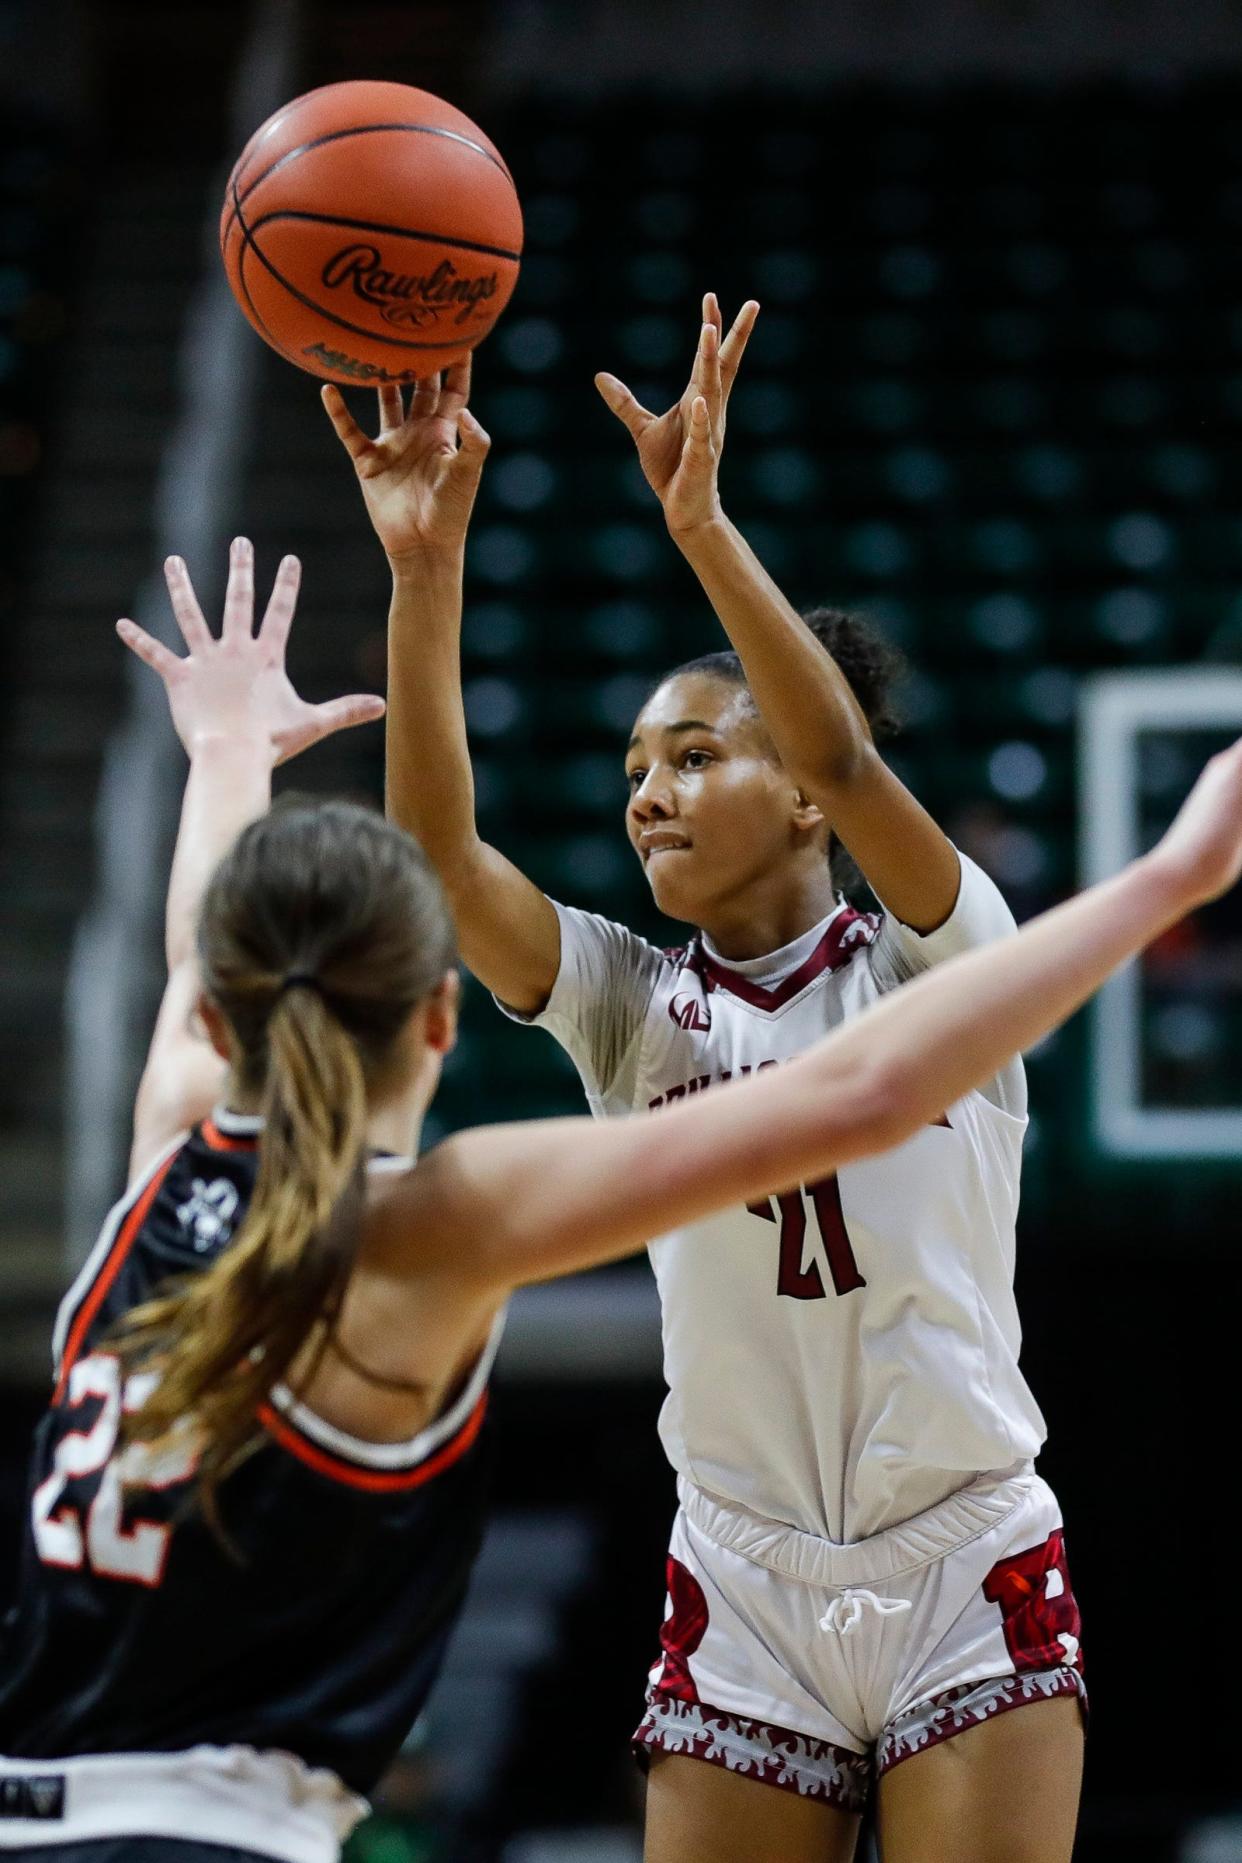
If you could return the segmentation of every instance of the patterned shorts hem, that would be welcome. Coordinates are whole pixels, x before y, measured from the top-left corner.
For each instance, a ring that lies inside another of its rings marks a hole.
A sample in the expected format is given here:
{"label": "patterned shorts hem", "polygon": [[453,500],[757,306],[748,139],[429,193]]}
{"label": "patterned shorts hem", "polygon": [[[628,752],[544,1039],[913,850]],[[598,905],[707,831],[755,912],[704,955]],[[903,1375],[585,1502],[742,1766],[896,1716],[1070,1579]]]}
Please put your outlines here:
{"label": "patterned shorts hem", "polygon": [[1086,1686],[1080,1673],[1071,1667],[1028,1672],[958,1686],[909,1709],[889,1724],[877,1751],[876,1772],[881,1775],[896,1765],[1002,1713],[1062,1696],[1077,1695],[1085,1717],[1087,1706]]}
{"label": "patterned shorts hem", "polygon": [[705,1704],[651,1695],[644,1717],[631,1741],[641,1764],[654,1752],[689,1757],[724,1768],[739,1775],[828,1804],[846,1813],[861,1812],[869,1794],[872,1767],[867,1756],[816,1738]]}

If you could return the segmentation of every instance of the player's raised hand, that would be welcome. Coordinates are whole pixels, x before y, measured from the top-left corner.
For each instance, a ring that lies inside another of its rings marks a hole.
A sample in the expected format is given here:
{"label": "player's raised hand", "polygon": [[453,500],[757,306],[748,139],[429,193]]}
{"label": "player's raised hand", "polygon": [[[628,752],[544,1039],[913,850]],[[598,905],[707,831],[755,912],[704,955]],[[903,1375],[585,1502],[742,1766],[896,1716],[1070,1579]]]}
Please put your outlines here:
{"label": "player's raised hand", "polygon": [[176,732],[188,754],[213,739],[229,742],[264,740],[276,765],[341,729],[381,718],[385,708],[382,697],[358,693],[317,704],[308,703],[296,693],[285,670],[285,649],[296,606],[301,568],[297,557],[283,557],[258,634],[253,631],[254,591],[253,545],[239,537],[232,544],[221,634],[214,637],[203,615],[183,559],[170,556],[164,568],[174,613],[189,652],[181,658],[128,618],[116,623],[121,640],[163,679]]}
{"label": "player's raised hand", "polygon": [[759,305],[752,299],[742,306],[727,336],[723,335],[722,317],[715,294],[707,293],[703,300],[703,321],[690,380],[680,400],[660,417],[641,406],[625,383],[603,371],[594,380],[604,400],[634,438],[643,472],[662,504],[670,533],[683,533],[720,517],[717,470],[724,441],[728,401],[744,351],[758,315]]}
{"label": "player's raised hand", "polygon": [[1187,893],[1187,908],[1206,903],[1230,889],[1242,876],[1242,738],[1210,760],[1155,851],[1164,868]]}
{"label": "player's raised hand", "polygon": [[369,516],[390,560],[461,551],[491,440],[467,406],[471,379],[471,359],[468,354],[461,363],[414,386],[407,407],[399,385],[379,388],[379,431],[374,439],[368,437],[348,409],[339,388],[326,384],[321,398],[338,436],[353,461]]}

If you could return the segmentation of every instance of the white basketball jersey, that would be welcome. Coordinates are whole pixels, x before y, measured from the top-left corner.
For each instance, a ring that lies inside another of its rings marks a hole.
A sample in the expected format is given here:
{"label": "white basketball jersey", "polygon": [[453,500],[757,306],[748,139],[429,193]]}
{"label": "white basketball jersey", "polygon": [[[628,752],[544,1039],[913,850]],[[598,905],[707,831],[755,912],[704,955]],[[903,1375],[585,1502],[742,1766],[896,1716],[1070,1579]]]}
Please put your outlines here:
{"label": "white basketball jersey", "polygon": [[[839,1542],[865,1538],[932,1506],[982,1473],[1009,1469],[1032,1458],[1044,1439],[1043,1420],[1018,1368],[1020,1331],[1013,1294],[1014,1233],[1027,1094],[1020,1060],[946,1111],[946,1118],[888,1154],[848,1165],[822,1183],[725,1212],[652,1243],[651,1256],[661,1295],[667,1396],[659,1428],[672,1465],[701,1488],[763,1515]],[[597,1116],[661,1107],[735,1076],[788,1060],[922,968],[1014,930],[1013,918],[993,883],[965,857],[959,898],[949,921],[928,936],[843,906],[790,947],[746,964],[722,960],[698,934],[683,951],[663,953],[617,924],[559,905],[563,955],[551,999],[533,1023],[550,1031],[573,1058]]]}

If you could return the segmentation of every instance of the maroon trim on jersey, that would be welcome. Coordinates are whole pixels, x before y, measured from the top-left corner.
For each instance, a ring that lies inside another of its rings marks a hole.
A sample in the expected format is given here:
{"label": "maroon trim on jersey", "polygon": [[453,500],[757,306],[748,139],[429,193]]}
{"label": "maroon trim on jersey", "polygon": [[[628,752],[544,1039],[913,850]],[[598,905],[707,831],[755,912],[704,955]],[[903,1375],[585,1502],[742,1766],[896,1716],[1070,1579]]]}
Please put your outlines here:
{"label": "maroon trim on jersey", "polygon": [[859,913],[846,906],[835,914],[816,948],[798,969],[776,986],[769,988],[717,961],[700,946],[690,962],[696,962],[710,988],[724,990],[769,1013],[782,1008],[824,972],[839,969],[851,961],[857,950],[874,939],[879,922],[875,915]]}
{"label": "maroon trim on jersey", "polygon": [[175,1150],[157,1171],[121,1223],[110,1251],[82,1303],[69,1330],[62,1355],[60,1371],[52,1401],[58,1403],[64,1393],[70,1371],[87,1332],[109,1290],[115,1281],[154,1200],[179,1152]]}
{"label": "maroon trim on jersey", "polygon": [[264,1428],[277,1443],[319,1473],[346,1485],[374,1492],[406,1491],[424,1484],[461,1458],[473,1445],[483,1424],[488,1402],[488,1391],[484,1390],[462,1427],[444,1444],[427,1458],[408,1468],[384,1470],[366,1466],[324,1449],[268,1403],[260,1406],[256,1415]]}

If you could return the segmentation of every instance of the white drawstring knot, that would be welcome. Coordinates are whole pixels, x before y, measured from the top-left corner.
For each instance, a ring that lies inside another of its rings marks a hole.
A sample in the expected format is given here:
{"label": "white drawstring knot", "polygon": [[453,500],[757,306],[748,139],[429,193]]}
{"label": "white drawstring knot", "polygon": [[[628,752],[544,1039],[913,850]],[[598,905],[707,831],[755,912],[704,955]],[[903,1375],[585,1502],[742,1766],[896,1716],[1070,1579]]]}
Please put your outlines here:
{"label": "white drawstring knot", "polygon": [[832,1600],[820,1622],[820,1628],[826,1631],[835,1631],[842,1636],[849,1635],[861,1620],[864,1604],[871,1606],[879,1616],[893,1615],[912,1609],[911,1601],[907,1599],[882,1599],[869,1589],[864,1588],[846,1587]]}

